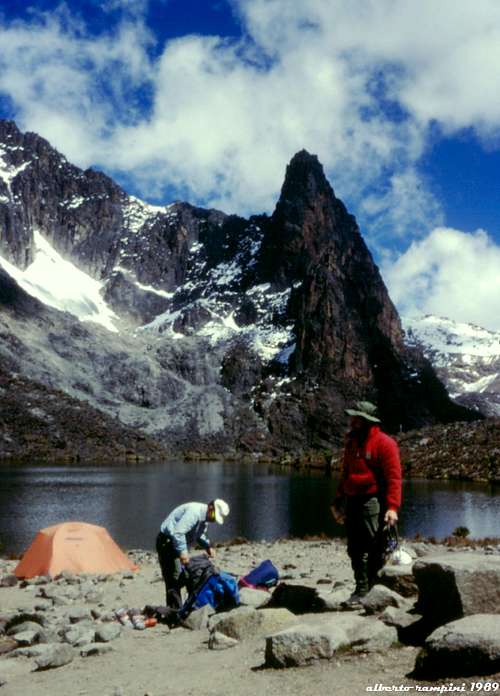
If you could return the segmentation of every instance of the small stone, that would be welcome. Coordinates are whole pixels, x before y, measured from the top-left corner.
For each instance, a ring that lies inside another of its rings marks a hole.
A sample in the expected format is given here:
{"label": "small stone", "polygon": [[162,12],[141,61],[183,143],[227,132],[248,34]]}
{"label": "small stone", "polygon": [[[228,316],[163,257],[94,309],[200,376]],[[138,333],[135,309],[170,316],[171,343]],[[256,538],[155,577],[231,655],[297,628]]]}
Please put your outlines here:
{"label": "small stone", "polygon": [[44,670],[61,667],[71,662],[74,658],[74,649],[68,645],[62,644],[60,645],[52,646],[52,649],[48,650],[42,655],[35,660],[36,668],[38,670]]}
{"label": "small stone", "polygon": [[208,645],[209,649],[214,650],[224,650],[229,648],[234,647],[239,644],[239,641],[235,639],[225,635],[215,630],[210,636]]}
{"label": "small stone", "polygon": [[18,582],[18,578],[13,574],[9,574],[4,576],[0,579],[0,587],[12,587],[16,586]]}
{"label": "small stone", "polygon": [[39,642],[39,634],[41,629],[37,630],[27,630],[19,632],[15,634],[15,639],[17,643],[20,647],[29,646]]}
{"label": "small stone", "polygon": [[113,647],[106,643],[90,643],[80,647],[80,655],[83,657],[88,657],[101,655],[109,653],[113,651]]}
{"label": "small stone", "polygon": [[106,643],[117,638],[121,635],[122,630],[120,625],[116,623],[108,623],[101,626],[96,630],[95,635],[95,641],[99,643]]}
{"label": "small stone", "polygon": [[70,623],[75,624],[81,621],[91,619],[91,612],[85,608],[80,607],[72,609],[69,613],[68,616]]}

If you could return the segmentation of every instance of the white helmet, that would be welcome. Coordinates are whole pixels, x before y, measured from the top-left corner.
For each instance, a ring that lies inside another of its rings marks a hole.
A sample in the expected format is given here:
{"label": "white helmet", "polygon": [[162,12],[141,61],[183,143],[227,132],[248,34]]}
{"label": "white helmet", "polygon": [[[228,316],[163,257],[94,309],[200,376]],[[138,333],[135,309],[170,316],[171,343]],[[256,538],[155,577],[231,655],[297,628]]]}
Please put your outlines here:
{"label": "white helmet", "polygon": [[216,499],[213,501],[215,521],[219,524],[223,524],[225,517],[229,514],[230,510],[229,506],[224,500],[220,499]]}

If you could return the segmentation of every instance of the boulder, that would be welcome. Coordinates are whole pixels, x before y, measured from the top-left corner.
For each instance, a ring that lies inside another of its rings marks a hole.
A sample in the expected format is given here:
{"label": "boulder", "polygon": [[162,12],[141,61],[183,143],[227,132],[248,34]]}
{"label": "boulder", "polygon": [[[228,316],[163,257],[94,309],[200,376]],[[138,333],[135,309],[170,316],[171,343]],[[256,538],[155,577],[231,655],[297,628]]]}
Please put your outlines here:
{"label": "boulder", "polygon": [[414,574],[419,591],[418,610],[425,617],[431,618],[437,626],[462,617],[480,613],[491,614],[500,613],[500,556],[494,556],[473,552],[468,553],[459,552],[434,555],[422,558],[414,563]]}
{"label": "boulder", "polygon": [[423,648],[417,657],[415,668],[416,676],[426,678],[468,676],[493,674],[500,671],[500,623],[498,614],[476,614],[446,624],[438,628],[428,636]]}
{"label": "boulder", "polygon": [[398,594],[383,585],[375,585],[370,590],[361,600],[361,604],[367,614],[374,614],[379,613],[388,607],[394,607],[401,608],[408,607],[408,601]]}
{"label": "boulder", "polygon": [[369,652],[381,650],[385,650],[397,641],[397,633],[395,628],[386,626],[381,622],[375,619],[343,614],[327,620],[323,617],[319,620],[300,624],[267,637],[265,657],[267,666],[274,667],[284,667],[301,666],[318,659],[331,659],[339,648],[350,648],[356,652]]}
{"label": "boulder", "polygon": [[418,589],[413,572],[413,565],[386,565],[379,571],[377,583],[385,586],[404,597],[410,597],[418,594]]}
{"label": "boulder", "polygon": [[240,604],[243,605],[252,607],[256,609],[264,607],[270,602],[272,596],[269,592],[262,590],[243,587],[239,589],[240,599]]}
{"label": "boulder", "polygon": [[282,631],[266,638],[265,662],[266,666],[278,668],[301,666],[318,659],[330,659],[339,648],[348,644],[348,638],[346,632],[338,625],[333,623],[319,626],[308,624],[302,624]]}
{"label": "boulder", "polygon": [[281,608],[275,609],[265,609],[259,610],[249,607],[239,607],[225,614],[214,617],[210,620],[209,628],[212,633],[216,631],[237,640],[241,640],[276,632],[297,622],[296,617],[286,609]]}

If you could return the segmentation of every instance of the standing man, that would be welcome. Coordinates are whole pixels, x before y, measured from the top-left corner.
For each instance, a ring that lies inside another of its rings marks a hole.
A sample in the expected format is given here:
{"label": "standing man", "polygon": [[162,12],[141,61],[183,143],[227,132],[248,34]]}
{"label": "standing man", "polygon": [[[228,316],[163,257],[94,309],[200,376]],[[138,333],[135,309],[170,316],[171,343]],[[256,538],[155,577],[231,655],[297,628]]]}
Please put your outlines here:
{"label": "standing man", "polygon": [[168,607],[177,610],[181,608],[182,604],[181,594],[183,567],[189,563],[189,548],[197,543],[205,549],[210,557],[215,557],[215,551],[206,535],[208,522],[223,524],[225,518],[229,513],[229,506],[224,500],[216,499],[208,503],[190,502],[176,507],[162,522],[156,542],[156,548],[166,591],[166,603]]}
{"label": "standing man", "polygon": [[380,430],[376,406],[368,401],[358,401],[353,409],[346,409],[346,413],[351,419],[345,447],[342,473],[340,482],[332,509],[335,518],[338,522],[346,524],[347,538],[347,548],[355,578],[355,591],[346,603],[348,607],[354,608],[375,582],[377,572],[383,564],[380,542],[380,525],[396,525],[398,518],[398,510],[401,504],[402,478],[398,445],[394,440]]}

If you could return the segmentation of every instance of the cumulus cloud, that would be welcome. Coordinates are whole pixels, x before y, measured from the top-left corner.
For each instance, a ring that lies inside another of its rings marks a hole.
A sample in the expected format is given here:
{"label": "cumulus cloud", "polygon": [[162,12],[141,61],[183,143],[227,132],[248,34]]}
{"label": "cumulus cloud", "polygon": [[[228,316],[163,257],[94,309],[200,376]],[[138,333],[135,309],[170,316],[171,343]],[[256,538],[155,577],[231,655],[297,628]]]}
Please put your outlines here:
{"label": "cumulus cloud", "polygon": [[[106,0],[104,7],[111,12],[120,9],[116,23],[107,32],[94,36],[66,10],[33,18],[32,22],[0,24],[0,92],[8,95],[22,127],[40,132],[79,166],[95,165],[132,183],[136,192],[147,199],[186,198],[192,202],[240,213],[272,211],[288,160],[302,147],[319,155],[336,191],[360,215],[374,245],[391,236],[409,239],[423,235],[442,220],[439,204],[419,170],[419,161],[427,146],[429,125],[437,122],[444,133],[470,127],[488,142],[495,138],[500,108],[495,88],[500,55],[500,5],[494,0],[477,0],[473,5],[449,0],[400,1],[325,0],[230,0],[242,26],[242,36],[232,40],[192,35],[172,40],[152,51],[154,36],[146,26],[147,0]],[[163,6],[168,20],[169,2]]]}
{"label": "cumulus cloud", "polygon": [[392,299],[403,315],[414,316],[426,314],[449,317],[459,321],[474,322],[492,330],[500,330],[500,315],[498,309],[498,299],[500,295],[500,248],[484,230],[478,230],[472,234],[450,228],[440,227],[433,230],[426,238],[412,243],[406,252],[393,262],[386,260],[381,269]]}

